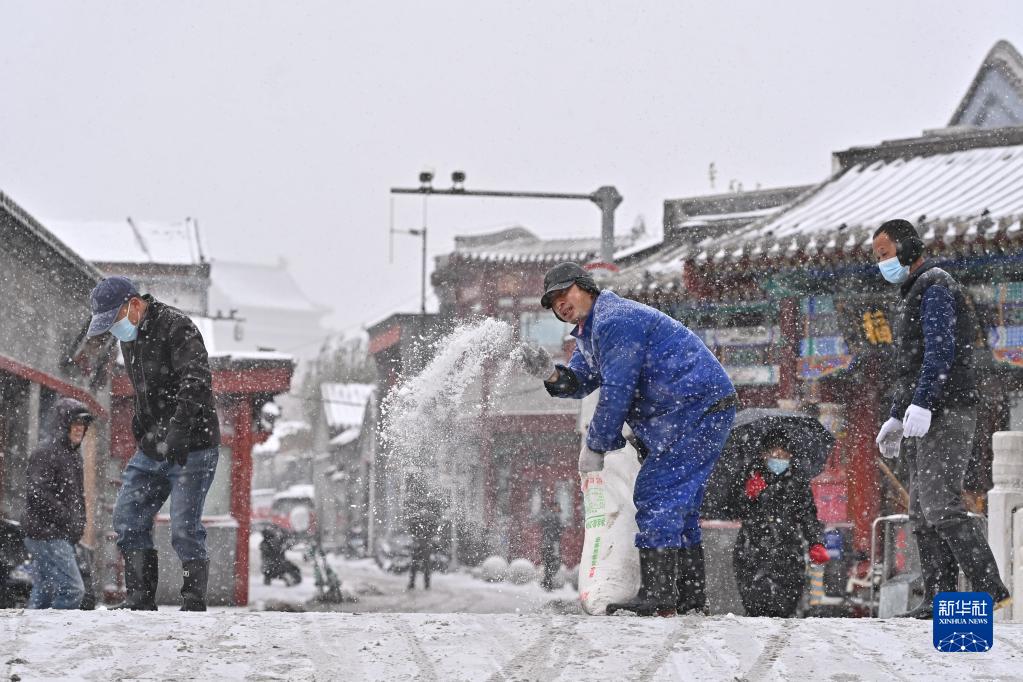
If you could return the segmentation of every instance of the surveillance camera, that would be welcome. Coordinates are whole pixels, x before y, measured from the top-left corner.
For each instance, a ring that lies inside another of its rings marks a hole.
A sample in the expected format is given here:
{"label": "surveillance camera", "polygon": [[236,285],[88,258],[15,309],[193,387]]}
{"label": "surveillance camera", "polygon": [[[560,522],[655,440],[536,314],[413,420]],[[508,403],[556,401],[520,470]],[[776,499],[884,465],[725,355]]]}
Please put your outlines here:
{"label": "surveillance camera", "polygon": [[422,170],[419,175],[419,180],[421,184],[428,184],[432,182],[434,175],[431,170]]}
{"label": "surveillance camera", "polygon": [[453,184],[459,185],[465,182],[466,178],[466,173],[463,171],[454,171],[451,176]]}

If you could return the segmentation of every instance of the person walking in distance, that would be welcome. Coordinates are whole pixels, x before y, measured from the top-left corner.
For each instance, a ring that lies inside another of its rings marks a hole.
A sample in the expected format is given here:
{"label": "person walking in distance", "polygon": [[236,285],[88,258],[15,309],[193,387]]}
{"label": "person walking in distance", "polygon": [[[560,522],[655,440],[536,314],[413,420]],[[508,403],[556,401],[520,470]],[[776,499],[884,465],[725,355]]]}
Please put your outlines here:
{"label": "person walking in distance", "polygon": [[1011,603],[1010,595],[1002,581],[988,542],[975,520],[968,516],[962,500],[964,475],[971,456],[977,417],[977,378],[974,361],[975,322],[960,284],[947,272],[924,259],[924,245],[912,223],[898,218],[884,223],[873,233],[873,252],[884,280],[900,287],[901,298],[895,321],[895,386],[889,419],[883,423],[876,440],[883,455],[896,456],[902,450],[909,468],[910,514],[918,547],[925,590],[923,603],[901,616],[931,620],[933,598],[938,592],[955,591],[960,568],[976,591],[989,592],[997,609]]}
{"label": "person walking in distance", "polygon": [[112,515],[117,544],[124,558],[126,598],[121,607],[136,610],[157,610],[158,558],[152,535],[155,515],[170,497],[171,543],[182,564],[181,610],[205,612],[209,564],[205,529],[200,521],[206,496],[214,477],[219,455],[220,436],[207,351],[199,330],[186,314],[147,295],[140,295],[132,280],[116,275],[100,282],[91,293],[92,319],[87,333],[92,336],[110,332],[118,341],[135,397],[132,430],[138,448],[125,468]]}

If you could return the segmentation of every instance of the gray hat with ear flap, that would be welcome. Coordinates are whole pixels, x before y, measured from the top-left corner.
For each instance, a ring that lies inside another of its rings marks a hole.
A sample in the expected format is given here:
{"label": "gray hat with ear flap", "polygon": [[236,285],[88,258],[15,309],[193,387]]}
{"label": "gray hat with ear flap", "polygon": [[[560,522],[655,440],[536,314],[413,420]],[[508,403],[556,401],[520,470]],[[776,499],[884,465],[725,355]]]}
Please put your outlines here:
{"label": "gray hat with ear flap", "polygon": [[545,274],[544,283],[544,292],[540,301],[542,306],[546,309],[552,308],[552,300],[559,291],[570,288],[573,284],[578,284],[581,288],[596,295],[600,290],[590,274],[578,264],[573,262],[564,262],[554,266]]}

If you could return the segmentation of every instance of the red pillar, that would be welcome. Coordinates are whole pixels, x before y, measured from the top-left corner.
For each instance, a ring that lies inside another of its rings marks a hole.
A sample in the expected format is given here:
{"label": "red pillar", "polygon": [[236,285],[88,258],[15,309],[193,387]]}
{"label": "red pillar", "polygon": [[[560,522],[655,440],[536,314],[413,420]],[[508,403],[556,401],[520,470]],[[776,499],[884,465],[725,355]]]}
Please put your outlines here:
{"label": "red pillar", "polygon": [[235,400],[231,412],[235,431],[232,448],[231,487],[231,514],[238,523],[235,570],[235,605],[239,606],[248,604],[249,546],[250,520],[253,434],[252,407],[246,395]]}
{"label": "red pillar", "polygon": [[872,362],[863,374],[864,380],[859,383],[857,393],[849,402],[848,413],[848,460],[847,472],[849,515],[854,527],[854,550],[869,553],[871,524],[878,515],[880,506],[880,483],[876,459],[878,452],[875,442],[879,395],[869,379],[877,374]]}
{"label": "red pillar", "polygon": [[796,395],[796,383],[797,377],[799,337],[798,331],[799,313],[799,300],[791,297],[782,299],[779,306],[779,326],[782,339],[778,393],[778,399],[793,399]]}

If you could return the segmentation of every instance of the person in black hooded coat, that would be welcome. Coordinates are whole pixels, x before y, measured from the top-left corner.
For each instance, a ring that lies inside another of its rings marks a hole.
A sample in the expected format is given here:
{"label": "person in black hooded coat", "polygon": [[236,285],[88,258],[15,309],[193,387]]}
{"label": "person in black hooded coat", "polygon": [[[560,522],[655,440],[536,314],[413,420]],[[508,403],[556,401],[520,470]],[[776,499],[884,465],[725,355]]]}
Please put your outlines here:
{"label": "person in black hooded coat", "polygon": [[78,609],[85,593],[84,584],[79,570],[74,547],[84,532],[86,517],[83,486],[83,462],[79,449],[93,416],[82,402],[67,397],[57,400],[50,414],[43,438],[31,455],[27,475],[26,508],[22,521],[25,537],[24,543],[31,556],[33,586],[28,608]]}
{"label": "person in black hooded coat", "polygon": [[783,437],[779,434],[765,438],[761,457],[755,458],[733,491],[733,505],[743,522],[734,547],[733,564],[741,599],[747,616],[791,617],[795,612],[805,584],[804,546],[808,543],[810,560],[816,563],[827,563],[829,557],[823,543],[823,526],[819,520],[809,481],[793,475],[789,466],[790,454],[785,450]]}

